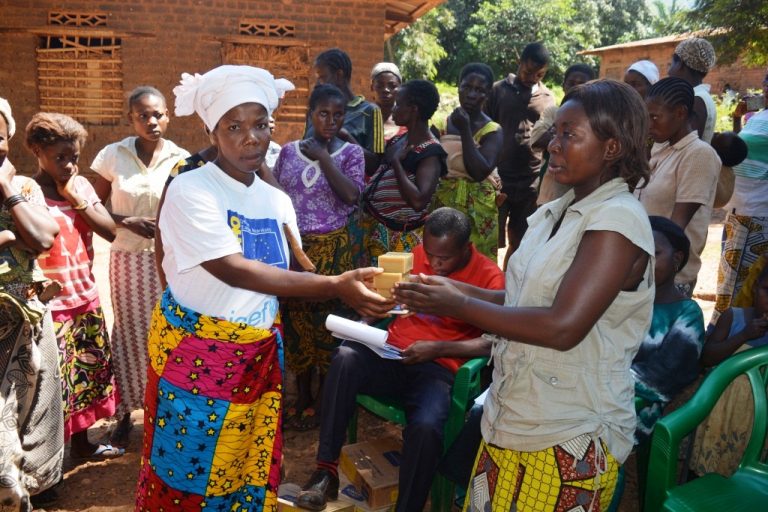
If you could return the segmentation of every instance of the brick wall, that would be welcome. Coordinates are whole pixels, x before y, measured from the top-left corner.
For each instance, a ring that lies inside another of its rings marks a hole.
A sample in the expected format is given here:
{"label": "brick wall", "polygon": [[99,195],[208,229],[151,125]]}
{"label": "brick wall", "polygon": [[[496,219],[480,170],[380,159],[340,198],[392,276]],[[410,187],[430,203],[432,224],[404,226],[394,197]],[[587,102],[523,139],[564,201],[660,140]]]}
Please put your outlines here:
{"label": "brick wall", "polygon": [[[106,29],[122,34],[123,88],[126,94],[138,85],[149,84],[161,90],[173,105],[172,91],[182,72],[204,72],[222,63],[222,44],[220,39],[237,35],[239,19],[244,17],[292,22],[296,25],[296,38],[307,45],[310,59],[325,49],[337,46],[348,52],[353,62],[353,89],[356,93],[370,95],[368,73],[372,65],[383,59],[384,23],[384,2],[353,0],[177,0],[128,0],[68,1],[62,9],[62,3],[48,0],[18,1],[0,0],[0,50],[4,63],[0,70],[0,95],[11,103],[20,133],[11,141],[10,156],[22,174],[35,173],[36,163],[23,148],[23,129],[31,116],[39,110],[35,53],[38,38],[31,30],[46,28],[48,11],[97,11],[109,14]],[[132,134],[127,120],[113,126],[86,125],[90,135],[81,157],[81,170],[85,173],[99,148]],[[195,117],[172,118],[166,137],[194,153],[208,144],[200,120]],[[300,127],[296,122],[287,126],[278,124],[275,139],[281,143],[300,137]],[[312,69],[308,67],[306,73],[310,84],[315,83]]]}
{"label": "brick wall", "polygon": [[[655,63],[659,69],[662,78],[666,76],[677,42],[667,43],[640,47],[620,48],[606,51],[601,53],[600,77],[614,78],[621,80],[627,67],[636,61],[646,59]],[[760,89],[766,73],[765,67],[748,67],[739,59],[734,65],[724,66],[716,66],[706,77],[704,82],[711,85],[711,91],[716,94],[721,94],[726,83],[733,89],[743,93],[750,89]]]}

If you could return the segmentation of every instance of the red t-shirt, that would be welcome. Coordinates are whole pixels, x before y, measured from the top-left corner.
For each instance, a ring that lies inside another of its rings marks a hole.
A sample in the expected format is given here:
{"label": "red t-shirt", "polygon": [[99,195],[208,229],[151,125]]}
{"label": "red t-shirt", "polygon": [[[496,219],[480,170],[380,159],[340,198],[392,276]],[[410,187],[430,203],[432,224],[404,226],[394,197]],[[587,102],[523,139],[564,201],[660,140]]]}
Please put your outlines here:
{"label": "red t-shirt", "polygon": [[[483,334],[482,330],[472,325],[450,317],[440,317],[423,314],[415,314],[397,318],[389,326],[388,343],[403,350],[417,341],[461,341],[476,338]],[[471,246],[472,253],[469,263],[463,268],[446,277],[463,282],[482,288],[499,290],[504,288],[504,275],[496,263]],[[434,271],[430,267],[422,245],[418,245],[413,251],[414,261],[412,274],[434,275]],[[466,360],[455,358],[439,358],[434,361],[455,373]]]}

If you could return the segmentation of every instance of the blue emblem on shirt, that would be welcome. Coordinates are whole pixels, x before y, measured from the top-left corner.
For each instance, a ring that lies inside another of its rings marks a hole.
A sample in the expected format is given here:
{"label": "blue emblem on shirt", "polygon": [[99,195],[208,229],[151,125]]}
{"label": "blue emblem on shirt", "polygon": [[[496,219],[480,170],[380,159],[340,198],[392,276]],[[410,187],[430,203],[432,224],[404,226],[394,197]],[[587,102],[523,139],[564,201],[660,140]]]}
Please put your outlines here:
{"label": "blue emblem on shirt", "polygon": [[281,231],[276,220],[268,218],[262,219],[250,219],[228,209],[227,215],[230,227],[240,243],[245,259],[255,260],[284,269],[288,269],[288,259],[284,249]]}

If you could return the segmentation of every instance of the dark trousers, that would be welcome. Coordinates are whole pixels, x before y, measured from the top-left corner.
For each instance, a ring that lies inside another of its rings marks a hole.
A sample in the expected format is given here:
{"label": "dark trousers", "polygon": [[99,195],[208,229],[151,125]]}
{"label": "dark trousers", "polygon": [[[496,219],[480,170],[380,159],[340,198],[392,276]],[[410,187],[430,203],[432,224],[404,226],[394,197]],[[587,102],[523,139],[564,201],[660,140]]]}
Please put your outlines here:
{"label": "dark trousers", "polygon": [[433,362],[408,365],[395,361],[383,359],[363,345],[352,342],[345,342],[335,350],[323,388],[322,413],[317,461],[333,462],[338,460],[345,438],[347,426],[356,407],[355,396],[359,393],[382,397],[399,399],[405,408],[407,424],[403,432],[404,439],[399,477],[399,492],[396,508],[398,512],[420,512],[425,505],[443,448],[443,431],[450,407],[450,395],[454,376],[451,371]]}
{"label": "dark trousers", "polygon": [[504,186],[501,191],[507,194],[507,198],[498,208],[499,248],[509,245],[508,251],[510,254],[516,250],[528,226],[527,219],[536,209],[536,203],[537,195],[536,190],[532,188],[522,189],[510,189],[506,191]]}

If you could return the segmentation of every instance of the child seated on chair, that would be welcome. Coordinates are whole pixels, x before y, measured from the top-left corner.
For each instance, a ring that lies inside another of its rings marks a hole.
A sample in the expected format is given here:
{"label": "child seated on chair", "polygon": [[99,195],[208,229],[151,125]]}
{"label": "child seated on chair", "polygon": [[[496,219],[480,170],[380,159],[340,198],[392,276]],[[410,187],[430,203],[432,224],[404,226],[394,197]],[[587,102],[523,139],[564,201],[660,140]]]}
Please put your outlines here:
{"label": "child seated on chair", "polygon": [[[693,471],[699,475],[715,472],[727,476],[731,475],[740,462],[752,429],[754,414],[752,391],[746,376],[739,376],[725,390],[708,417],[697,429],[690,466]],[[754,264],[766,265],[753,269],[759,273],[753,287],[753,301],[751,307],[731,307],[721,314],[713,330],[709,334],[701,356],[701,364],[705,367],[715,366],[733,354],[768,344],[768,267],[763,259]]]}
{"label": "child seated on chair", "polygon": [[[455,372],[466,359],[490,354],[490,343],[481,338],[482,331],[464,322],[448,317],[414,314],[396,318],[388,327],[388,342],[402,350],[403,360],[385,360],[363,345],[346,341],[334,352],[323,390],[320,435],[317,459],[317,468],[297,498],[296,505],[312,510],[323,510],[328,499],[335,499],[339,491],[338,462],[347,427],[356,407],[357,393],[400,399],[405,406],[407,421],[403,434],[404,441],[396,511],[423,510],[443,447],[443,430],[450,407],[450,394]],[[501,290],[504,286],[503,276],[497,264],[477,251],[470,241],[471,225],[467,216],[451,208],[439,208],[430,214],[425,225],[423,243],[415,248],[413,273],[446,276],[454,280],[493,290]]]}
{"label": "child seated on chair", "polygon": [[656,421],[661,417],[664,407],[679,393],[696,379],[700,372],[699,358],[704,342],[704,327],[702,310],[695,301],[684,296],[674,284],[675,274],[684,267],[689,255],[690,243],[682,228],[667,218],[651,215],[650,220],[654,238],[656,263],[654,272],[656,289],[651,325],[632,363],[631,372],[635,380],[635,394],[648,402],[637,413],[636,445],[649,439]]}

